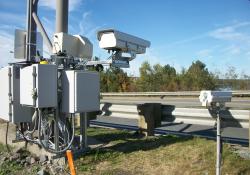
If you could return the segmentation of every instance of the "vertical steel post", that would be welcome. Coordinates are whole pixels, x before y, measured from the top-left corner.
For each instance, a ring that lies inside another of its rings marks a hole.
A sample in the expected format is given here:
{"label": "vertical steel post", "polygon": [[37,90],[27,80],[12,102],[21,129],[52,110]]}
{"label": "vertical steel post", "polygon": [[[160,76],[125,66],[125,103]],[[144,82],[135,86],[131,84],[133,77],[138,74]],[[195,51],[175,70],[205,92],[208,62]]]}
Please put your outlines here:
{"label": "vertical steel post", "polygon": [[80,113],[80,126],[81,142],[81,150],[82,150],[87,148],[87,114],[86,112],[84,113]]}
{"label": "vertical steel post", "polygon": [[31,61],[34,61],[36,55],[37,55],[36,51],[37,41],[37,26],[33,17],[32,14],[33,13],[37,14],[37,9],[38,1],[31,1],[32,11],[30,13],[31,24],[30,28],[31,26],[31,31],[30,46],[30,56]]}
{"label": "vertical steel post", "polygon": [[[62,32],[67,33],[68,31],[68,0],[56,0],[56,33]],[[56,117],[55,121],[56,123],[59,122],[60,119],[64,121],[65,121],[65,115],[63,115],[61,111],[61,106],[59,102],[57,109],[56,110]],[[59,133],[57,123],[55,126],[55,140],[56,150],[60,149],[59,148]],[[58,88],[61,83],[60,84],[58,79]],[[61,93],[59,93],[60,95],[61,97]],[[73,120],[72,122],[74,122]]]}
{"label": "vertical steel post", "polygon": [[59,151],[59,130],[58,126],[59,118],[59,107],[55,109],[55,118],[54,123],[55,121],[54,126],[54,136],[55,150],[58,151]]}
{"label": "vertical steel post", "polygon": [[221,147],[222,149],[221,134],[221,121],[219,111],[217,113],[217,147],[216,162],[216,175],[220,175],[221,173],[221,159],[222,151]]}
{"label": "vertical steel post", "polygon": [[65,32],[63,33],[68,33],[68,3],[69,5],[68,0],[56,0],[56,33]]}
{"label": "vertical steel post", "polygon": [[26,21],[26,28],[27,32],[26,37],[26,61],[30,61],[29,47],[30,35],[31,31],[30,33],[30,24],[31,26],[30,21],[30,13],[31,9],[30,4],[31,0],[27,0],[27,6]]}
{"label": "vertical steel post", "polygon": [[28,0],[27,1],[27,9],[26,26],[27,30],[26,41],[26,61],[34,61],[34,60],[36,53],[36,31],[37,29],[36,24],[32,16],[32,12],[37,13],[37,7],[38,1]]}
{"label": "vertical steel post", "polygon": [[[9,98],[9,121],[13,122],[12,115],[13,111],[12,107],[13,107],[12,103],[13,105],[12,100],[13,102],[12,95],[13,97],[12,91],[12,87],[13,89],[12,84],[12,71],[10,66],[8,69],[9,86],[8,96]],[[14,68],[13,66],[13,70],[14,72]]]}
{"label": "vertical steel post", "polygon": [[84,137],[84,143],[86,149],[88,147],[87,134],[88,123],[88,119],[87,112],[85,112],[84,115],[84,134],[85,132]]}

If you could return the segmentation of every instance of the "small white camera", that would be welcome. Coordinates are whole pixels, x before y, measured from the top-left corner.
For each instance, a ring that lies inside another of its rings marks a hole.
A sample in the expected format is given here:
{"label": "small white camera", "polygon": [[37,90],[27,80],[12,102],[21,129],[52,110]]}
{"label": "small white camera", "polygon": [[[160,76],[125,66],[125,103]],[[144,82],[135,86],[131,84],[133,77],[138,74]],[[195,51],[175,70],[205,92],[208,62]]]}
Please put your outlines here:
{"label": "small white camera", "polygon": [[108,29],[106,30],[102,30],[97,33],[98,41],[99,39],[99,44],[100,48],[107,49],[105,50],[121,51],[126,53],[130,52],[134,52],[136,54],[143,54],[146,52],[146,48],[150,47],[150,42],[148,41],[129,34],[124,33],[113,29]]}
{"label": "small white camera", "polygon": [[204,90],[200,92],[200,94],[199,99],[202,104],[202,106],[208,106],[212,104],[213,103],[223,103],[230,102],[232,97],[232,92],[230,91],[212,91]]}

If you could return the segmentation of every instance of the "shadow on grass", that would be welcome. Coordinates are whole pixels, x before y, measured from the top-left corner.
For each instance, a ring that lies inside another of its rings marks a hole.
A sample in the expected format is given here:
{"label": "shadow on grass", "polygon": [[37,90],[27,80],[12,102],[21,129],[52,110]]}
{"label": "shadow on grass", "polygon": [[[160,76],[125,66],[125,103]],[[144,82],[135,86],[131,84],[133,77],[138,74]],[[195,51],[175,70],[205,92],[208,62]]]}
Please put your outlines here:
{"label": "shadow on grass", "polygon": [[[88,131],[88,135],[106,144],[106,146],[95,149],[89,150],[91,151],[85,153],[83,158],[76,162],[76,166],[78,167],[78,171],[83,172],[91,172],[95,174],[96,167],[99,163],[108,161],[113,165],[119,163],[122,159],[123,155],[139,151],[148,151],[153,150],[173,144],[180,142],[185,142],[193,138],[191,137],[180,137],[171,135],[161,136],[144,137],[134,132],[123,130],[108,129],[98,128],[89,128]],[[122,174],[128,174],[123,172]],[[113,173],[113,168],[112,171]]]}
{"label": "shadow on grass", "polygon": [[172,144],[180,142],[184,142],[193,138],[193,137],[182,137],[170,135],[163,136],[143,137],[139,134],[126,131],[122,130],[116,130],[113,132],[107,132],[99,133],[95,135],[93,135],[93,137],[105,143],[110,143],[110,145],[107,149],[116,151],[124,153],[128,153],[135,152],[140,150],[144,151],[156,149],[162,146],[166,146]]}
{"label": "shadow on grass", "polygon": [[184,142],[192,138],[193,137],[187,137],[169,136],[157,136],[159,137],[148,138],[142,139],[128,140],[127,139],[125,143],[119,143],[113,146],[109,147],[109,148],[119,152],[128,153],[139,151],[147,151],[159,148],[160,147],[162,147],[180,142]]}

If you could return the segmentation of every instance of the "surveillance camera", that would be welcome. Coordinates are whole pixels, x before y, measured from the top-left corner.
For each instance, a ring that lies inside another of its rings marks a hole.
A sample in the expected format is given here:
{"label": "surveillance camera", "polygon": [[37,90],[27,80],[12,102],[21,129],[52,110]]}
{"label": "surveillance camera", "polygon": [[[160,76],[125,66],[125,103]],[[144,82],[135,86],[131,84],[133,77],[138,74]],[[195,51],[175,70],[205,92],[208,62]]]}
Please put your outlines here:
{"label": "surveillance camera", "polygon": [[202,104],[202,106],[208,106],[212,104],[213,103],[223,103],[230,102],[232,97],[232,92],[228,91],[210,91],[204,90],[200,92],[200,94],[199,99]]}
{"label": "surveillance camera", "polygon": [[113,29],[109,29],[105,30],[102,30],[97,33],[98,40],[99,40],[99,47],[108,50],[117,51],[121,51],[127,53],[143,54],[146,52],[146,48],[150,47],[150,42],[148,41],[129,34],[124,33]]}
{"label": "surveillance camera", "polygon": [[[108,52],[112,51],[112,55],[110,56],[111,60],[111,66],[123,68],[128,68],[129,66],[129,62],[136,58],[137,53],[138,54],[143,54],[146,52],[146,48],[150,47],[150,42],[132,35],[128,34],[112,29],[108,29],[106,30],[102,30],[97,33],[97,37],[99,41],[99,46],[104,49],[110,51]],[[124,54],[128,54],[126,55],[124,57]]]}

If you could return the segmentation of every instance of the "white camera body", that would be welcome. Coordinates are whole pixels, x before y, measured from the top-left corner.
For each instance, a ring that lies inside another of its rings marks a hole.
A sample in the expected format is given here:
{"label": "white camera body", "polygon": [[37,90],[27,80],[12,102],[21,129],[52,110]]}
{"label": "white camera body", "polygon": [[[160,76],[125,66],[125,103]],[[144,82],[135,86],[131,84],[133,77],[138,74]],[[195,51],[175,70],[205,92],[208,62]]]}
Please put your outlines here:
{"label": "white camera body", "polygon": [[231,102],[232,94],[232,92],[230,91],[214,91],[204,90],[200,92],[200,94],[199,99],[202,104],[202,106],[209,106],[213,103],[221,103],[223,104],[227,102]]}
{"label": "white camera body", "polygon": [[99,44],[100,48],[108,50],[117,51],[121,51],[125,53],[143,54],[146,52],[146,48],[150,47],[150,42],[148,41],[129,34],[124,33],[113,29],[109,29],[105,30],[102,30],[97,33],[98,41],[99,39]]}
{"label": "white camera body", "polygon": [[70,35],[66,33],[61,33],[63,32],[54,34],[53,52],[54,54],[58,54],[60,52],[66,52],[68,56],[71,56],[84,59],[91,60],[93,52],[93,46],[89,39],[80,35]]}
{"label": "white camera body", "polygon": [[150,47],[150,42],[148,41],[132,35],[128,34],[112,29],[105,29],[107,30],[102,30],[97,33],[97,37],[99,41],[99,47],[101,48],[112,52],[110,65],[116,67],[125,68],[129,68],[129,62],[136,58],[137,53],[138,54],[143,54],[146,52],[146,48]]}

